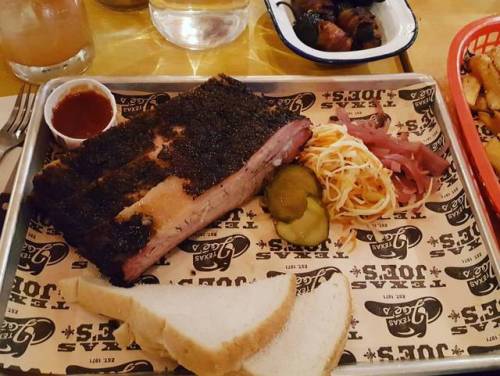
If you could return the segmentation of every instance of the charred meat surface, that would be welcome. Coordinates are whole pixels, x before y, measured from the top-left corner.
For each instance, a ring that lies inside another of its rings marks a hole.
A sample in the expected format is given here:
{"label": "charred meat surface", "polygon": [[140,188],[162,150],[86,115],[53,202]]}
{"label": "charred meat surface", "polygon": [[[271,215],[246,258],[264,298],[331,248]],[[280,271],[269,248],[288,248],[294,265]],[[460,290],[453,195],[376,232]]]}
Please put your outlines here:
{"label": "charred meat surface", "polygon": [[349,51],[352,47],[352,39],[340,28],[332,21],[327,20],[318,13],[309,11],[302,14],[296,21],[294,25],[294,30],[298,37],[306,44],[312,47],[327,51]]}
{"label": "charred meat surface", "polygon": [[144,114],[84,142],[81,147],[48,164],[34,179],[33,205],[48,216],[56,227],[64,233],[65,239],[116,283],[133,280],[179,243],[228,211],[242,204],[259,190],[264,179],[281,163],[291,161],[310,136],[309,121],[281,107],[268,105],[264,98],[251,94],[243,83],[226,76],[211,79],[195,89],[177,96],[150,112]]}
{"label": "charred meat surface", "polygon": [[342,29],[338,27],[335,23],[327,21],[321,21],[319,25],[319,33],[317,42],[317,46],[323,50],[330,51],[350,51],[352,48],[353,41]]}
{"label": "charred meat surface", "polygon": [[314,12],[310,11],[304,13],[298,17],[293,27],[295,32],[300,40],[305,43],[305,44],[316,48],[318,44],[319,30],[319,25],[322,19],[319,13]]}
{"label": "charred meat surface", "polygon": [[381,2],[385,0],[293,0],[291,7],[295,17],[294,30],[298,38],[308,46],[325,51],[342,51],[359,50],[377,47],[382,44],[382,34],[378,23],[374,15],[370,12],[369,7],[375,2]]}
{"label": "charred meat surface", "polygon": [[364,49],[376,47],[381,45],[381,41],[382,39],[380,31],[374,15],[365,8],[361,7],[354,7],[356,8],[346,9],[339,14],[337,22],[340,28],[341,28],[353,37],[353,49]]}

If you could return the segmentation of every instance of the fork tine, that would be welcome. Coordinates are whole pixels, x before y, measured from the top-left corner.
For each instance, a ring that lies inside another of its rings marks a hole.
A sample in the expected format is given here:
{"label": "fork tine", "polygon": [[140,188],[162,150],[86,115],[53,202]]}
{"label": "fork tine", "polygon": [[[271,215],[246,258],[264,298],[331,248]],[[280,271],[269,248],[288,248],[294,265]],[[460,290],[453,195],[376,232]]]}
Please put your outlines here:
{"label": "fork tine", "polygon": [[25,132],[27,127],[29,124],[34,106],[35,101],[38,93],[38,86],[34,86],[35,92],[34,90],[33,96],[28,108],[25,118],[18,129],[21,133]]}
{"label": "fork tine", "polygon": [[8,132],[14,135],[23,124],[30,105],[30,98],[32,86],[33,85],[29,84],[24,96],[23,97],[22,107],[14,125],[9,128]]}
{"label": "fork tine", "polygon": [[16,119],[19,113],[19,109],[22,101],[26,85],[27,84],[23,84],[20,89],[15,102],[14,107],[10,114],[9,118],[3,127],[2,130],[9,131],[9,130],[15,122]]}

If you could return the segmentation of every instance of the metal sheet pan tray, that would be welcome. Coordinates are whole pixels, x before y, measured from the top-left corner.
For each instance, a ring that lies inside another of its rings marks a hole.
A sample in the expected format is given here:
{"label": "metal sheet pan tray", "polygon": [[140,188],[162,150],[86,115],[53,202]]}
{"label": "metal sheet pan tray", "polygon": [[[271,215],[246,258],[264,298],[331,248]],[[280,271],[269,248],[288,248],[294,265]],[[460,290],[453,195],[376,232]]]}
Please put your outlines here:
{"label": "metal sheet pan tray", "polygon": [[[350,324],[348,342],[339,366],[334,373],[340,375],[440,374],[500,368],[498,321],[500,317],[498,278],[500,254],[487,214],[437,85],[431,77],[415,74],[394,75],[337,77],[304,77],[300,76],[240,77],[252,90],[270,101],[279,102],[319,123],[331,120],[335,105],[343,106],[353,118],[367,118],[375,112],[374,100],[378,101],[391,118],[391,126],[425,143],[433,150],[444,152],[451,165],[440,179],[440,187],[420,212],[405,213],[382,219],[375,226],[382,239],[368,229],[357,229],[355,251],[343,252],[334,226],[329,242],[317,249],[290,248],[275,235],[273,227],[255,199],[213,225],[203,236],[222,238],[237,232],[249,239],[249,248],[233,255],[227,268],[204,268],[192,252],[179,249],[168,256],[168,262],[157,266],[147,275],[156,282],[229,284],[286,272],[297,273],[302,291],[310,291],[334,272],[342,272],[350,279],[353,298],[354,318]],[[98,331],[107,325],[103,317],[92,317],[77,306],[67,306],[56,285],[62,276],[78,275],[88,264],[72,250],[58,233],[38,222],[28,208],[27,199],[32,189],[32,179],[46,161],[53,144],[52,136],[43,120],[43,105],[51,91],[70,78],[52,80],[40,89],[20,162],[0,244],[1,313],[6,312],[0,334],[0,363],[7,369],[37,370],[44,373],[149,372],[160,371],[162,367],[138,349],[117,349],[112,336]],[[113,91],[123,117],[149,108],[204,81],[202,77],[96,77]]]}

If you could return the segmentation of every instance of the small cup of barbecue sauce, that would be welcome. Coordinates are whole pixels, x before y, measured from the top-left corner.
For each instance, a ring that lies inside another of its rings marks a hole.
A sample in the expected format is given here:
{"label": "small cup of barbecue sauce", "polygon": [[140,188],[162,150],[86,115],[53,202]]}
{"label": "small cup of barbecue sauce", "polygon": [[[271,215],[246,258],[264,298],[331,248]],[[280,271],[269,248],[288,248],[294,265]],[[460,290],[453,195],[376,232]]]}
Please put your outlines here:
{"label": "small cup of barbecue sauce", "polygon": [[62,145],[70,149],[78,147],[82,142],[103,132],[116,124],[115,120],[117,111],[116,104],[112,93],[108,88],[96,80],[83,78],[69,81],[61,85],[54,90],[47,99],[44,110],[44,116],[46,122],[57,141]]}

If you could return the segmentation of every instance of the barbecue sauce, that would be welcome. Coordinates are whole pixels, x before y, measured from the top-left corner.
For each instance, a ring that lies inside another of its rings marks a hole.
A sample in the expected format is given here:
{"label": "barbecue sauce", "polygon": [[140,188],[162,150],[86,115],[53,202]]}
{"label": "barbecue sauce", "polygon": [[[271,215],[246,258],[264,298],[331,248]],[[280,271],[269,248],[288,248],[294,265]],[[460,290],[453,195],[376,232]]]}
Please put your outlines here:
{"label": "barbecue sauce", "polygon": [[52,124],[57,131],[69,137],[79,139],[86,139],[98,134],[107,126],[111,119],[113,112],[112,107],[107,98],[97,92],[90,90],[70,94],[66,96],[58,103],[53,112]]}

